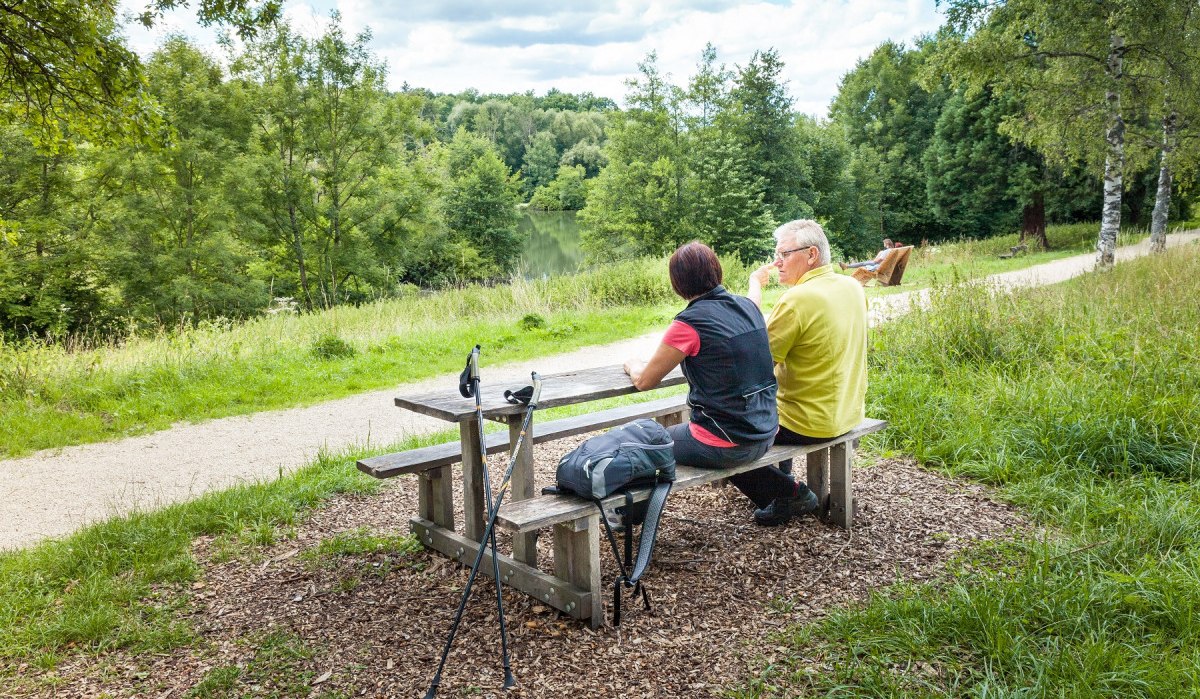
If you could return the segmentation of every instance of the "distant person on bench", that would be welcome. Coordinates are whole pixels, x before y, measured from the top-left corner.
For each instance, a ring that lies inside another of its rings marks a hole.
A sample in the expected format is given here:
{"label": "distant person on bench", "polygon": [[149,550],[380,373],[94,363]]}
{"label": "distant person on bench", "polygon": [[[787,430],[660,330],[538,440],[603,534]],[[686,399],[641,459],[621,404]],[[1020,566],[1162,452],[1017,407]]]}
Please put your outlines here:
{"label": "distant person on bench", "polygon": [[[772,269],[778,269],[779,282],[788,288],[777,301],[767,321],[767,333],[779,388],[777,399],[780,424],[776,444],[815,444],[839,437],[860,424],[865,416],[867,332],[867,300],[859,282],[835,272],[830,262],[829,243],[821,226],[813,220],[796,220],[780,226],[775,232],[775,261],[759,268],[751,276],[747,297],[759,306]],[[760,505],[754,514],[756,523],[770,527],[785,523],[790,519],[813,511],[818,506],[817,497],[805,483],[792,480],[790,461],[779,464],[781,468],[765,467],[742,475],[739,487]]]}
{"label": "distant person on bench", "polygon": [[892,240],[884,238],[883,243],[884,248],[872,260],[852,263],[839,263],[841,269],[864,268],[872,272],[876,271],[893,248],[898,246],[894,246]]}
{"label": "distant person on bench", "polygon": [[[680,365],[689,385],[690,423],[669,427],[676,462],[700,468],[721,469],[748,463],[762,456],[772,446],[777,430],[776,381],[764,318],[757,304],[742,296],[732,294],[722,286],[723,274],[719,260],[709,247],[695,240],[678,248],[669,260],[669,275],[673,289],[688,305],[676,315],[650,361],[629,360],[623,366],[638,390],[652,390],[674,368]],[[746,473],[730,476],[735,487]]]}

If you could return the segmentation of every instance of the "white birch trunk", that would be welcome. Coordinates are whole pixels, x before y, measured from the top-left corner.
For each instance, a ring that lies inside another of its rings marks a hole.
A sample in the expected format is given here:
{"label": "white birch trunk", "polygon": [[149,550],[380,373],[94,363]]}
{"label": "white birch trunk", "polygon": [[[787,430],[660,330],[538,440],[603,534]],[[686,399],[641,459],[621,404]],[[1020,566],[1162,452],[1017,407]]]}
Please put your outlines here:
{"label": "white birch trunk", "polygon": [[1153,211],[1150,240],[1150,246],[1151,252],[1163,252],[1166,248],[1166,237],[1172,186],[1172,174],[1170,166],[1170,157],[1174,143],[1176,114],[1172,111],[1163,120],[1163,142],[1161,156],[1160,171],[1155,206]]}
{"label": "white birch trunk", "polygon": [[1117,236],[1120,228],[1124,161],[1124,124],[1121,112],[1119,88],[1121,80],[1124,48],[1123,37],[1113,33],[1110,43],[1110,50],[1106,70],[1109,80],[1106,94],[1110,123],[1106,135],[1108,150],[1106,158],[1104,178],[1104,195],[1102,217],[1097,248],[1097,269],[1109,269],[1114,265]]}

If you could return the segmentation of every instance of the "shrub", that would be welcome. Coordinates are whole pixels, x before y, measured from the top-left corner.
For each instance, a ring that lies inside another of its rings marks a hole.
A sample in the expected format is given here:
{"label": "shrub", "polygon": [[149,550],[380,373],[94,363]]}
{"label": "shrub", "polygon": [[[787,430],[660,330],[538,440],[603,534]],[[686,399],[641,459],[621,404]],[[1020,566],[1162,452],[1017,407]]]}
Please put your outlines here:
{"label": "shrub", "polygon": [[331,360],[351,357],[356,354],[355,348],[336,334],[330,333],[323,333],[312,343],[311,354],[321,360]]}

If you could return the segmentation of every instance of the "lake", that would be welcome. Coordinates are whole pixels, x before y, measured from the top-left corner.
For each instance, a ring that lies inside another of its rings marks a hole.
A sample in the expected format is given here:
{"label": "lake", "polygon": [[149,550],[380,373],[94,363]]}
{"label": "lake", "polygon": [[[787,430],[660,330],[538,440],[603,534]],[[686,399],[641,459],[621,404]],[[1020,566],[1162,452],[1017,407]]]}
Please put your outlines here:
{"label": "lake", "polygon": [[554,212],[524,211],[518,228],[525,241],[518,268],[525,278],[536,278],[573,273],[577,271],[583,259],[583,254],[580,244],[580,230],[575,211]]}

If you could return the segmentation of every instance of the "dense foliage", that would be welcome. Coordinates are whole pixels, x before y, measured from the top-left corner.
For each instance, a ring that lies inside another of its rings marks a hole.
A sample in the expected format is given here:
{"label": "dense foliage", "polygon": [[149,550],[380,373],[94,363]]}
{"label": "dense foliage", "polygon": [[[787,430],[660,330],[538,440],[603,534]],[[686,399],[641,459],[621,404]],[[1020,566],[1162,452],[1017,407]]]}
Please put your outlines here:
{"label": "dense foliage", "polygon": [[[49,10],[18,28],[10,11],[0,9],[6,41],[25,32],[29,50],[61,64],[73,45],[83,52],[77,67],[42,79],[11,62],[0,67],[0,337],[103,339],[284,309],[312,310],[402,295],[412,288],[504,279],[513,273],[522,244],[515,205],[525,200],[533,210],[581,210],[585,247],[593,260],[664,254],[694,237],[749,263],[768,254],[772,227],[795,217],[815,217],[826,225],[839,255],[872,255],[884,236],[910,243],[1005,234],[1019,228],[1044,245],[1046,223],[1113,218],[1113,201],[1127,225],[1186,217],[1180,192],[1190,187],[1196,105],[1191,44],[1172,34],[1173,60],[1137,44],[1121,55],[1131,72],[1121,84],[1131,143],[1114,201],[1111,159],[1102,139],[1105,68],[1097,64],[1112,43],[1095,28],[1107,16],[1130,37],[1146,36],[1144,10],[1088,7],[1085,27],[1012,31],[1062,16],[1018,1],[999,8],[953,1],[945,29],[912,45],[885,42],[844,76],[826,120],[795,113],[778,51],[760,49],[743,65],[725,66],[709,44],[686,84],[674,84],[650,53],[628,83],[625,108],[593,94],[438,94],[418,88],[387,89],[386,67],[367,49],[368,35],[346,37],[336,14],[324,35],[308,39],[275,22],[276,2],[200,3],[200,18],[234,25],[244,39],[222,62],[173,37],[144,63],[123,47],[110,7],[98,5],[82,20]],[[1197,33],[1192,16],[1161,0],[1155,30],[1176,26],[1184,39]],[[1074,62],[1063,56],[1076,33],[1085,56]],[[155,0],[146,21],[177,3]]]}

